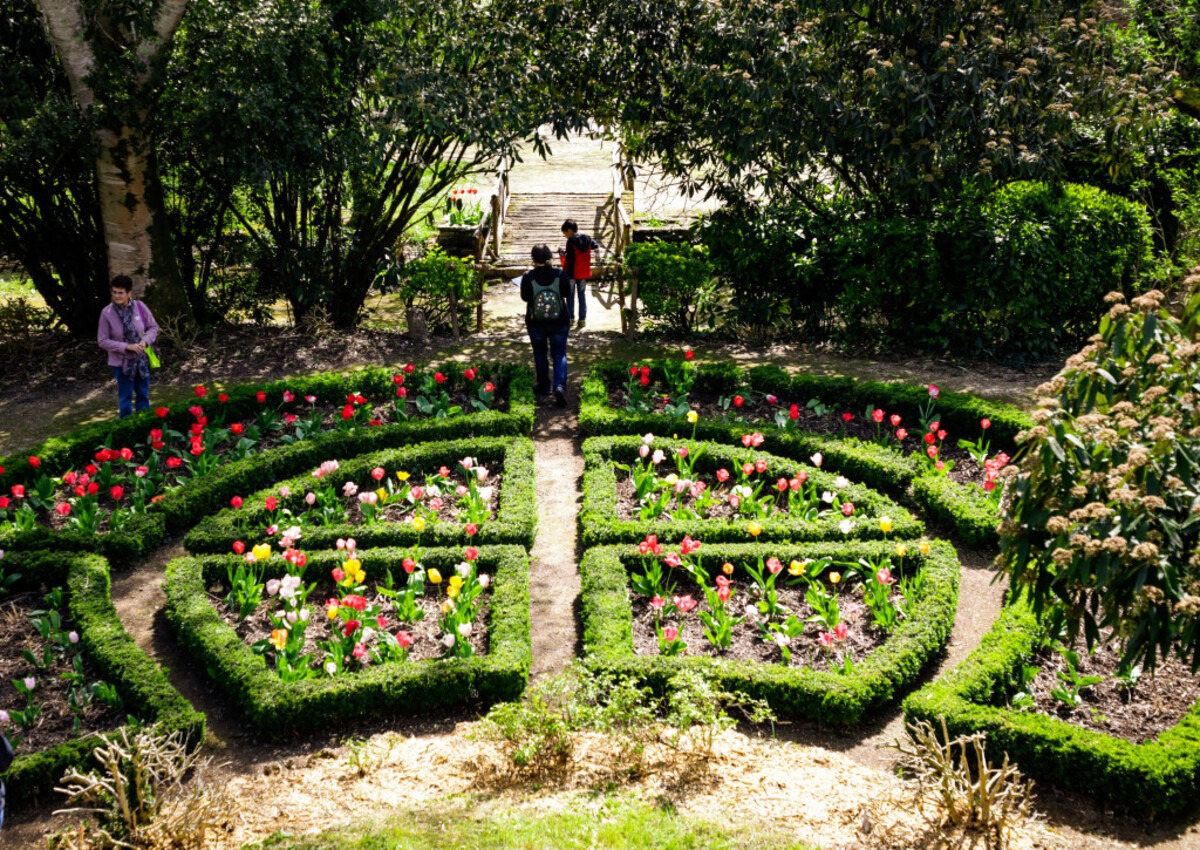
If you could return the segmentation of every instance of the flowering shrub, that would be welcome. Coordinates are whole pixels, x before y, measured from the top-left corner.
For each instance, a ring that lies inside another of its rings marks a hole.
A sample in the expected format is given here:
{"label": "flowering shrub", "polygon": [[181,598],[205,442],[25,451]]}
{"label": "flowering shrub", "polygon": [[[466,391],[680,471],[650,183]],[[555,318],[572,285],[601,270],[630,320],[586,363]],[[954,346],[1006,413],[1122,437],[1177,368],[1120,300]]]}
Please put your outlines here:
{"label": "flowering shrub", "polygon": [[1127,304],[1118,292],[1107,297],[1112,306],[1089,345],[1068,360],[1066,369],[1040,389],[1043,397],[1032,428],[1021,435],[1020,471],[1011,468],[1010,498],[1001,527],[1002,563],[1018,596],[1028,598],[1037,614],[1048,614],[1052,630],[1064,626],[1072,636],[1082,630],[1090,647],[1110,628],[1124,641],[1124,664],[1151,667],[1173,650],[1200,668],[1200,531],[1195,510],[1200,498],[1200,426],[1196,410],[1196,386],[1200,376],[1200,346],[1193,341],[1200,302],[1194,297],[1181,321],[1161,309],[1162,293],[1150,292]]}

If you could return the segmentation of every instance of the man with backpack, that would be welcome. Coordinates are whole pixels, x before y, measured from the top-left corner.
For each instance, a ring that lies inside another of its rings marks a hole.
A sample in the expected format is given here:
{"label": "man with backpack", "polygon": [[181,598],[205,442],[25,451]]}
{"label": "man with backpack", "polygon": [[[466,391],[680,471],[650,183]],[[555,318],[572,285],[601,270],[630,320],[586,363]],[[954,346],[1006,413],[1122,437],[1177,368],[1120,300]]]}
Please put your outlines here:
{"label": "man with backpack", "polygon": [[563,269],[570,281],[570,292],[567,300],[568,318],[574,320],[576,312],[575,307],[576,299],[578,302],[578,323],[575,330],[582,330],[586,324],[586,303],[584,298],[586,283],[592,274],[591,266],[592,252],[601,247],[594,239],[586,234],[579,233],[577,221],[568,218],[563,224],[561,230],[566,240],[566,249],[559,252]]}
{"label": "man with backpack", "polygon": [[[534,268],[522,275],[520,286],[521,298],[526,304],[526,323],[534,355],[536,380],[535,391],[541,397],[553,390],[556,405],[566,407],[567,357],[567,343],[571,322],[568,304],[571,283],[565,272],[549,265],[553,255],[549,246],[542,244],[534,247],[531,252]],[[553,384],[547,360],[547,347],[553,360]]]}

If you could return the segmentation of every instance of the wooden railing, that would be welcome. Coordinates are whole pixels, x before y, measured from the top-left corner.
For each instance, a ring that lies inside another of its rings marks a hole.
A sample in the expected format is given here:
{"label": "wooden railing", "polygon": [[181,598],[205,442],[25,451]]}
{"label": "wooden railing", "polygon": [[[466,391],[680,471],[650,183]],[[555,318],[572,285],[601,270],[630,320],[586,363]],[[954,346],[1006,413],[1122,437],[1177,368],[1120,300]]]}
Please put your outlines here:
{"label": "wooden railing", "polygon": [[[502,158],[498,166],[496,182],[488,201],[488,208],[475,231],[474,250],[476,266],[483,266],[485,252],[492,261],[499,260],[507,211],[510,198],[508,163]],[[485,284],[481,275],[476,312],[476,332],[483,331],[483,297]]]}
{"label": "wooden railing", "polygon": [[615,264],[619,310],[623,335],[634,332],[627,323],[628,318],[636,325],[637,279],[633,278],[628,311],[626,307],[626,295],[624,267],[622,262],[626,248],[631,244],[633,227],[631,217],[623,205],[624,192],[634,190],[634,168],[626,159],[624,146],[619,143],[614,147],[610,171],[611,179],[611,190],[608,202],[608,217],[610,221],[612,236],[608,260]]}

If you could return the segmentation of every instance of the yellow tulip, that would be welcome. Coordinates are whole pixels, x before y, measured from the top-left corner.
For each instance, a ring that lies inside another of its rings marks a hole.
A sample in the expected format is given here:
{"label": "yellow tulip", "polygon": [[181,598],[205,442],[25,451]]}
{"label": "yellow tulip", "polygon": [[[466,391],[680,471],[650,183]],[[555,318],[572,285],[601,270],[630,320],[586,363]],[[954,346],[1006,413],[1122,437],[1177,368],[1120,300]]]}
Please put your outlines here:
{"label": "yellow tulip", "polygon": [[397,479],[402,482],[406,482],[410,477],[410,473],[403,471],[398,471],[396,474]]}
{"label": "yellow tulip", "polygon": [[282,651],[286,646],[288,634],[286,630],[282,629],[276,629],[271,632],[269,641],[276,649]]}
{"label": "yellow tulip", "polygon": [[412,524],[415,531],[419,533],[424,530],[426,526],[426,522],[423,517],[415,516],[412,520]]}
{"label": "yellow tulip", "polygon": [[447,586],[447,594],[451,599],[455,599],[460,592],[461,588],[460,586],[452,585]]}
{"label": "yellow tulip", "polygon": [[435,568],[430,568],[427,572],[427,580],[432,584],[436,585],[442,583],[442,577],[439,571]]}
{"label": "yellow tulip", "polygon": [[879,521],[880,530],[884,533],[891,533],[893,526],[893,522],[891,518],[887,516],[882,516]]}
{"label": "yellow tulip", "polygon": [[762,527],[757,521],[751,521],[748,525],[748,531],[751,536],[758,537],[762,532]]}
{"label": "yellow tulip", "polygon": [[253,546],[252,555],[256,561],[269,559],[272,552],[271,545],[264,543]]}
{"label": "yellow tulip", "polygon": [[725,575],[732,575],[734,571],[734,567],[732,563],[726,562],[722,566],[722,570]]}
{"label": "yellow tulip", "polygon": [[327,618],[331,620],[337,618],[339,613],[339,607],[336,605],[329,605],[326,610],[327,614]]}
{"label": "yellow tulip", "polygon": [[902,543],[897,543],[895,551],[897,556],[902,557],[906,556],[907,552],[907,548],[906,544]]}
{"label": "yellow tulip", "polygon": [[388,492],[383,488],[381,488],[375,491],[378,498],[381,503],[386,501],[388,497]]}
{"label": "yellow tulip", "polygon": [[441,604],[440,609],[442,614],[446,615],[450,613],[454,610],[454,603],[450,601],[446,601]]}
{"label": "yellow tulip", "polygon": [[676,484],[679,479],[677,473],[671,473],[663,480],[667,485],[672,486]]}
{"label": "yellow tulip", "polygon": [[461,576],[456,573],[450,577],[448,584],[453,587],[461,587],[463,584],[463,580]]}
{"label": "yellow tulip", "polygon": [[921,555],[928,556],[930,552],[931,547],[929,541],[925,540],[921,540],[918,545],[919,550]]}
{"label": "yellow tulip", "polygon": [[807,564],[797,560],[791,560],[788,570],[790,575],[795,576],[803,576],[806,570]]}
{"label": "yellow tulip", "polygon": [[831,572],[829,576],[830,582],[835,585],[841,581],[841,574],[838,572]]}
{"label": "yellow tulip", "polygon": [[695,424],[698,420],[698,413],[695,411],[689,411],[686,418],[689,424]]}

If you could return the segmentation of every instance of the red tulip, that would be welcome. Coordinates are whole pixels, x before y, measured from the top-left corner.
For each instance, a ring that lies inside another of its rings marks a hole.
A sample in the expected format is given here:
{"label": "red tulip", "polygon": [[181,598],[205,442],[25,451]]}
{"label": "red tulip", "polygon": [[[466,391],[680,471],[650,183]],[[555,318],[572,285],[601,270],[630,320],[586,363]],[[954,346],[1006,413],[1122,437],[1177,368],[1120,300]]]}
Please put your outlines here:
{"label": "red tulip", "polygon": [[69,503],[65,502],[61,502],[56,505],[55,509],[58,514],[63,517],[68,516],[71,512],[71,507]]}
{"label": "red tulip", "polygon": [[195,394],[198,398],[203,398],[207,395],[207,391],[206,387],[202,385],[197,385],[194,390]]}
{"label": "red tulip", "polygon": [[231,506],[236,509],[240,509],[243,504],[243,499],[239,496],[235,496],[230,499]]}
{"label": "red tulip", "polygon": [[124,495],[124,488],[118,485],[112,487],[110,490],[110,496],[115,501],[120,501]]}
{"label": "red tulip", "polygon": [[36,456],[29,456],[28,461],[30,466],[36,469],[40,467],[42,461]]}
{"label": "red tulip", "polygon": [[235,553],[239,555],[244,554],[246,547],[244,541],[238,540],[232,544],[232,548]]}

